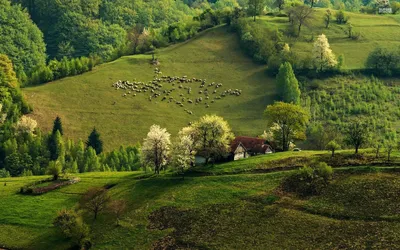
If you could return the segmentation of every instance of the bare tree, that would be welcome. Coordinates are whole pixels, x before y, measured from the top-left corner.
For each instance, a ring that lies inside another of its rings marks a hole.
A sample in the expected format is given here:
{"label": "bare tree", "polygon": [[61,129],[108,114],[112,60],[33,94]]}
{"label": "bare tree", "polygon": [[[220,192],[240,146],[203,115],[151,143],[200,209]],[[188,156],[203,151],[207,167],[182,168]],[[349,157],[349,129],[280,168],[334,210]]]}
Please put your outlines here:
{"label": "bare tree", "polygon": [[114,215],[115,215],[117,222],[118,225],[119,223],[119,221],[122,215],[126,209],[126,201],[124,200],[114,200],[110,202],[109,207],[110,212]]}
{"label": "bare tree", "polygon": [[94,215],[94,219],[98,219],[97,218],[98,213],[102,211],[106,208],[109,201],[110,201],[110,197],[108,191],[104,188],[94,187],[96,188],[91,188],[82,196],[81,203],[82,206],[93,213]]}
{"label": "bare tree", "polygon": [[133,54],[136,54],[138,49],[145,41],[148,36],[148,33],[144,26],[140,24],[136,24],[136,25],[131,28],[131,29],[128,33],[128,41],[130,41],[130,44],[132,51]]}
{"label": "bare tree", "polygon": [[314,15],[315,11],[307,6],[302,5],[300,6],[296,6],[291,9],[291,23],[297,27],[298,32],[297,36],[300,36],[301,28],[304,26],[309,27],[311,23],[311,22],[314,18]]}

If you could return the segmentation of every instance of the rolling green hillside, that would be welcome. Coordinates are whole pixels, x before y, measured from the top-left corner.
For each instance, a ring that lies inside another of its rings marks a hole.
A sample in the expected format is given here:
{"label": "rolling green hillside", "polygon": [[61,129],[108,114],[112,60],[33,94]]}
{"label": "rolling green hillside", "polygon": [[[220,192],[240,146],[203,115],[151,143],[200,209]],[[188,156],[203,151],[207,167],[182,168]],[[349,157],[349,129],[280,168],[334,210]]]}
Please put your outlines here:
{"label": "rolling green hillside", "polygon": [[[76,139],[80,138],[85,139],[92,128],[96,126],[104,139],[106,149],[111,149],[117,147],[121,144],[133,144],[143,139],[152,124],[158,124],[166,127],[173,134],[190,122],[196,120],[202,115],[215,113],[227,119],[236,134],[243,135],[260,135],[264,129],[263,112],[267,104],[272,103],[275,98],[276,89],[274,80],[268,77],[265,72],[265,67],[255,64],[241,52],[238,44],[237,37],[234,33],[229,33],[225,27],[220,27],[205,32],[194,39],[182,44],[178,44],[160,51],[157,55],[161,63],[158,67],[162,72],[164,76],[175,76],[193,78],[206,79],[206,85],[213,82],[224,84],[219,90],[237,89],[242,91],[241,96],[228,96],[211,104],[211,100],[207,103],[211,106],[206,109],[205,100],[199,105],[185,103],[185,107],[161,101],[161,97],[149,101],[149,94],[141,93],[135,97],[131,94],[123,98],[124,91],[113,89],[112,84],[119,80],[123,80],[147,82],[153,79],[155,66],[150,65],[151,56],[143,55],[124,57],[116,61],[99,66],[93,71],[79,76],[67,78],[40,86],[24,89],[24,93],[29,103],[33,104],[34,110],[33,116],[38,122],[40,127],[49,130],[55,117],[58,115],[62,118],[67,136]],[[204,94],[199,94],[200,83],[184,84],[192,87],[192,92],[189,96],[186,89],[178,89],[179,83],[175,86],[177,90],[172,95],[177,99],[181,98],[178,94],[184,94],[186,98],[196,99],[200,97],[205,98]],[[163,82],[165,89],[171,89],[173,85]],[[193,115],[188,114],[184,109],[192,111]]]}
{"label": "rolling green hillside", "polygon": [[[382,168],[367,172],[361,170],[350,175],[349,168],[340,168],[335,171],[334,180],[322,194],[308,199],[304,199],[282,192],[278,187],[281,181],[289,172],[232,174],[222,173],[218,176],[198,175],[189,175],[183,180],[179,177],[174,177],[167,173],[157,177],[143,178],[143,172],[100,173],[76,174],[81,178],[81,182],[40,196],[25,196],[16,193],[25,184],[47,177],[22,177],[1,179],[6,185],[0,185],[0,245],[11,248],[34,249],[66,249],[71,245],[52,226],[52,221],[59,209],[75,207],[81,196],[89,187],[115,184],[109,191],[113,199],[123,199],[127,201],[127,209],[122,217],[120,226],[115,225],[115,217],[103,212],[95,222],[90,215],[84,215],[85,221],[90,225],[92,232],[91,237],[94,249],[152,249],[163,246],[169,246],[173,249],[179,248],[202,249],[265,249],[266,244],[271,249],[333,249],[339,248],[354,249],[394,249],[400,243],[400,219],[398,214],[399,202],[397,195],[400,190],[399,174]],[[216,166],[216,172],[223,168],[234,171],[238,166],[247,164],[250,169],[253,162],[256,170],[260,164],[267,164],[290,157],[310,157],[318,152],[290,152],[253,158]]]}
{"label": "rolling green hillside", "polygon": [[[304,27],[303,26],[300,37],[293,40],[289,43],[294,51],[304,55],[311,53],[313,45],[312,37],[315,38],[322,33],[326,35],[333,51],[338,56],[343,54],[345,58],[345,68],[350,69],[362,69],[369,54],[375,47],[380,46],[388,48],[394,48],[400,46],[400,15],[373,15],[345,12],[350,19],[349,20],[353,27],[353,32],[360,32],[362,37],[358,40],[353,40],[347,36],[347,24],[339,25],[335,22],[334,10],[333,12],[331,26],[326,30],[324,20],[324,16],[326,9],[322,9],[316,8],[315,18],[310,23],[310,28]],[[276,28],[286,30],[289,26],[288,17],[276,17],[264,16],[257,20],[264,27]]]}

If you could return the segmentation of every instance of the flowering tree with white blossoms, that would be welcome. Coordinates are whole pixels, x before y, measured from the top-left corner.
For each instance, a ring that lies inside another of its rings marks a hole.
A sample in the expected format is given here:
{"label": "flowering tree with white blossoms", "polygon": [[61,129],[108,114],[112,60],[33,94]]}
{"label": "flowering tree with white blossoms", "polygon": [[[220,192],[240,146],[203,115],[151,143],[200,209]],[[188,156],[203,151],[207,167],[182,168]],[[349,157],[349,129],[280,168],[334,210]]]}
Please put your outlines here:
{"label": "flowering tree with white blossoms", "polygon": [[174,164],[178,171],[182,174],[182,178],[184,178],[184,173],[185,169],[189,168],[194,162],[195,160],[195,155],[194,142],[192,136],[185,134],[184,127],[184,129],[180,131],[177,142],[174,146],[173,149],[173,160]]}
{"label": "flowering tree with white blossoms", "polygon": [[229,153],[231,141],[234,139],[234,134],[233,134],[229,125],[223,118],[215,115],[206,115],[202,117],[196,122],[190,126],[191,129],[187,128],[186,131],[192,138],[194,142],[194,147],[199,155],[205,158],[206,164],[211,160],[216,161],[219,157],[223,157]]}
{"label": "flowering tree with white blossoms", "polygon": [[321,71],[335,67],[338,63],[335,56],[330,48],[330,46],[328,42],[328,40],[324,34],[320,34],[322,35],[319,35],[316,41],[315,41],[312,53],[314,61],[315,64],[318,70]]}
{"label": "flowering tree with white blossoms", "polygon": [[156,174],[159,174],[161,168],[167,164],[169,159],[171,143],[170,139],[170,135],[165,128],[162,128],[158,125],[152,125],[149,132],[148,132],[147,136],[144,140],[142,148],[142,154],[144,162],[153,166]]}
{"label": "flowering tree with white blossoms", "polygon": [[22,132],[29,133],[33,133],[36,127],[37,127],[37,123],[35,120],[31,118],[26,116],[22,116],[20,120],[17,123],[17,129]]}

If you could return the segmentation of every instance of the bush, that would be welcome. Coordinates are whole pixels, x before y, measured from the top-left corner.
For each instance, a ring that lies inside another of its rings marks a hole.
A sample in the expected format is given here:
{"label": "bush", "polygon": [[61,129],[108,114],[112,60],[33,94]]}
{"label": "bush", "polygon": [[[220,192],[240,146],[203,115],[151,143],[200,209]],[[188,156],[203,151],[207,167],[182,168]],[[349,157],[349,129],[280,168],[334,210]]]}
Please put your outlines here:
{"label": "bush", "polygon": [[0,178],[6,178],[10,177],[10,173],[5,169],[0,169]]}
{"label": "bush", "polygon": [[85,249],[89,249],[91,245],[89,234],[89,228],[82,220],[75,211],[63,209],[64,210],[59,211],[57,217],[53,220],[53,225],[59,229],[64,236],[70,239],[77,245]]}
{"label": "bush", "polygon": [[349,18],[345,16],[345,15],[344,11],[340,10],[337,13],[336,11],[335,17],[336,15],[336,20],[337,24],[346,24],[348,22]]}
{"label": "bush", "polygon": [[332,168],[325,163],[321,162],[312,167],[306,166],[301,169],[296,171],[288,177],[284,179],[283,184],[283,189],[288,192],[293,192],[298,194],[302,196],[306,196],[320,194],[324,188],[328,185],[332,177],[333,173]]}

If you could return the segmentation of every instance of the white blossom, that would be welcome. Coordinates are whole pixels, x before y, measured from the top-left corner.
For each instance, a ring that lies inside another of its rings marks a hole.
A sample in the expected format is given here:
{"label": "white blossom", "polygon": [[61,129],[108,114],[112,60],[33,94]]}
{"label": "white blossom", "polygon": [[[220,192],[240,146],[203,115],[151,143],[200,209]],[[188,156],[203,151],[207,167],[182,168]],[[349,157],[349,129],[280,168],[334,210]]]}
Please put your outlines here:
{"label": "white blossom", "polygon": [[155,173],[159,173],[160,169],[168,163],[170,151],[171,142],[170,141],[170,135],[165,128],[162,128],[158,125],[152,125],[144,141],[142,148],[142,153],[145,163],[152,165],[154,167]]}
{"label": "white blossom", "polygon": [[33,133],[35,129],[37,126],[37,122],[33,119],[29,117],[25,116],[22,116],[20,120],[17,123],[17,129],[22,132],[31,133]]}
{"label": "white blossom", "polygon": [[337,61],[335,56],[330,48],[330,46],[328,42],[328,40],[324,34],[320,34],[322,35],[319,35],[316,41],[315,41],[312,53],[315,64],[317,68],[317,69],[321,71],[325,69],[332,68],[337,65]]}

